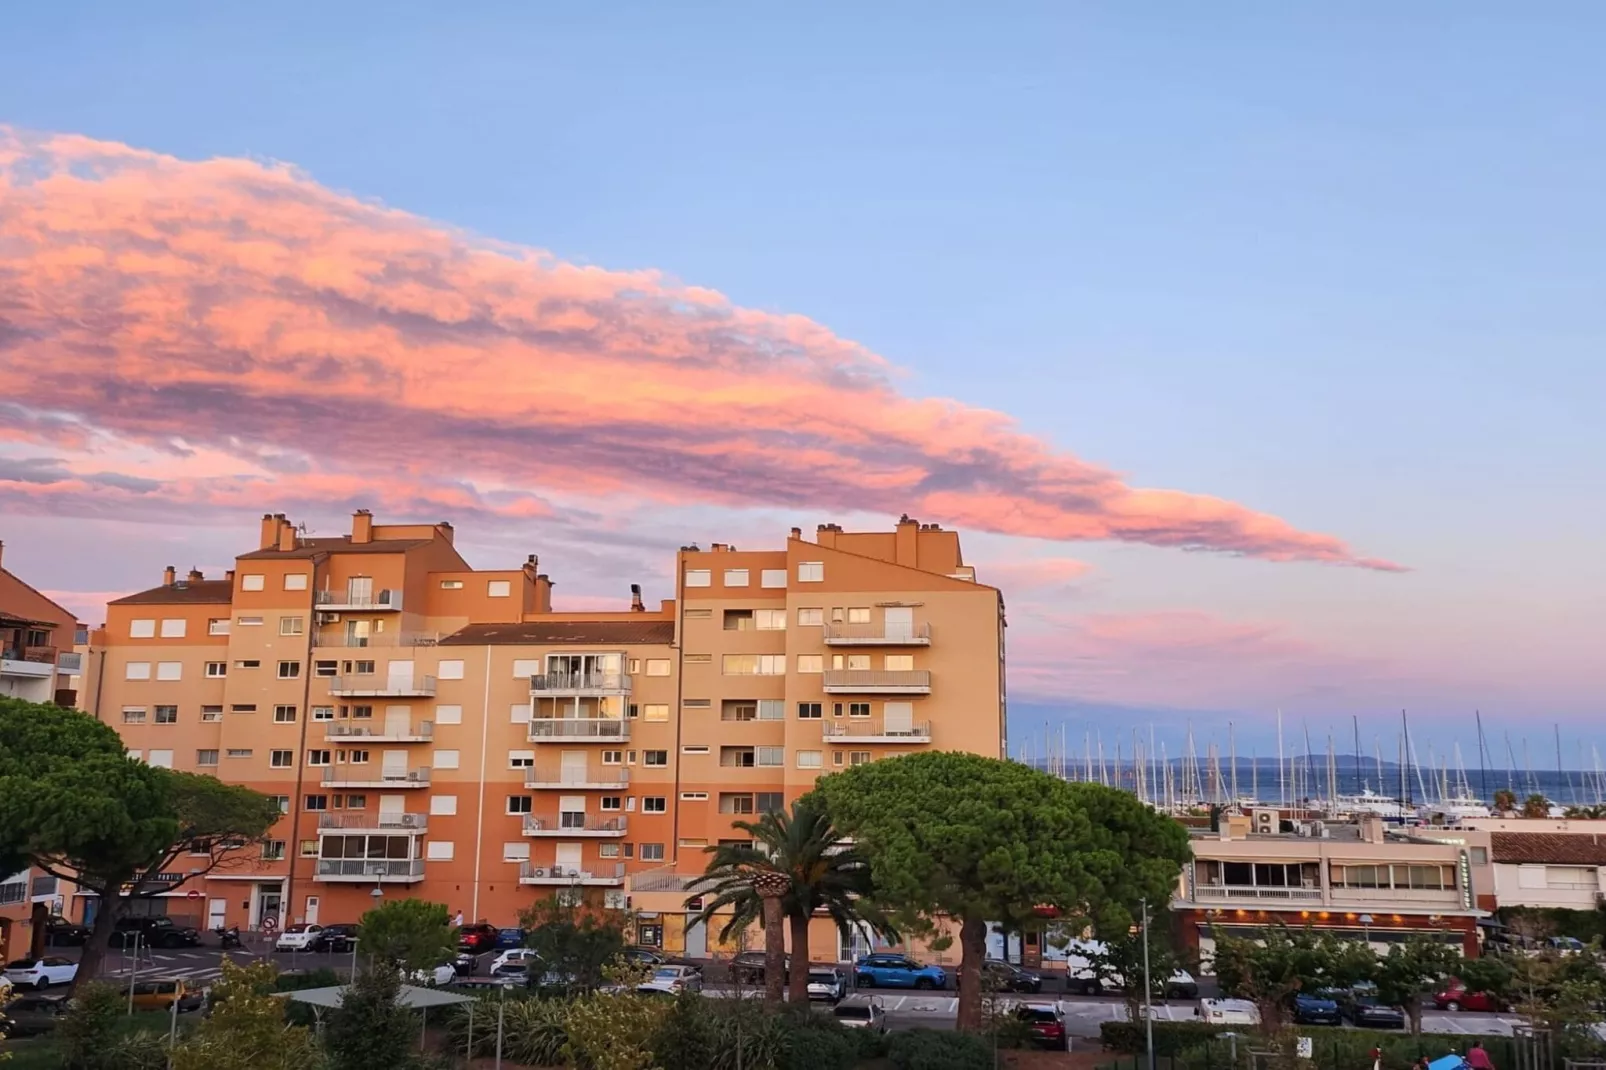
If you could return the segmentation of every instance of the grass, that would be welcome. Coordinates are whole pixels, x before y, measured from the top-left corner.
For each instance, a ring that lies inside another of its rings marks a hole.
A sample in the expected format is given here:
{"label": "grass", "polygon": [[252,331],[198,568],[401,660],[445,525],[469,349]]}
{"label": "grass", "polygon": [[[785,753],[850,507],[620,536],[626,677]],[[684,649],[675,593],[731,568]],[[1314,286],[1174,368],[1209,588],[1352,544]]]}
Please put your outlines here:
{"label": "grass", "polygon": [[[0,1044],[0,1049],[11,1057],[0,1065],[6,1070],[60,1070],[62,1058],[56,1039],[51,1035],[19,1039]],[[171,1017],[166,1011],[138,1012],[121,1020],[118,1029],[119,1036],[141,1031],[154,1032],[165,1036],[171,1024]],[[194,1012],[179,1015],[179,1034],[184,1034],[199,1018]]]}

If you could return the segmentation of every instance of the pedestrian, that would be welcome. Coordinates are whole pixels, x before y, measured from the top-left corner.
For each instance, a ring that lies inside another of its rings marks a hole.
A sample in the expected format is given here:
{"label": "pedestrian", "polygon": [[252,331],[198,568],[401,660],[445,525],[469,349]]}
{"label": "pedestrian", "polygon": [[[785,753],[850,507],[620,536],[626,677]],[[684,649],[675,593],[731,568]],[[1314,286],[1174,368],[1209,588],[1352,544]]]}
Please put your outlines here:
{"label": "pedestrian", "polygon": [[1473,1070],[1495,1070],[1492,1060],[1480,1042],[1474,1041],[1465,1056],[1465,1063]]}
{"label": "pedestrian", "polygon": [[1382,1053],[1380,1047],[1374,1047],[1370,1052],[1370,1057],[1372,1065],[1372,1070],[1382,1070]]}
{"label": "pedestrian", "polygon": [[464,922],[464,916],[462,910],[458,909],[455,914],[453,924],[459,928],[463,926]]}

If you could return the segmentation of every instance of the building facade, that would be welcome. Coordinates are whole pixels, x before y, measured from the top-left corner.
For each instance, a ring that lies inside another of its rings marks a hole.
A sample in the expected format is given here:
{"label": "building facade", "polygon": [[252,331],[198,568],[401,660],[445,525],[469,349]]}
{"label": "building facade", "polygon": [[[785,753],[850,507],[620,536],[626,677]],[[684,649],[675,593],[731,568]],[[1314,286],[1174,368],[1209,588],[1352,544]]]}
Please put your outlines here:
{"label": "building facade", "polygon": [[851,533],[823,524],[810,542],[795,528],[781,550],[683,547],[676,559],[676,597],[648,610],[637,594],[617,612],[554,613],[549,580],[533,555],[515,570],[473,570],[454,549],[451,525],[379,525],[359,510],[348,536],[308,538],[281,514],[263,516],[258,543],[222,578],[168,570],[161,585],[113,602],[91,648],[85,709],[119,729],[131,753],[153,764],[215,775],[277,797],[284,815],[261,850],[232,868],[193,882],[163,907],[204,926],[355,920],[379,894],[426,897],[473,918],[512,925],[520,909],[557,891],[623,907],[642,875],[701,871],[705,847],[739,835],[731,823],[788,804],[827,771],[929,747],[1005,754],[1004,624],[1001,592],[976,582],[954,532],[904,519],[888,533]]}

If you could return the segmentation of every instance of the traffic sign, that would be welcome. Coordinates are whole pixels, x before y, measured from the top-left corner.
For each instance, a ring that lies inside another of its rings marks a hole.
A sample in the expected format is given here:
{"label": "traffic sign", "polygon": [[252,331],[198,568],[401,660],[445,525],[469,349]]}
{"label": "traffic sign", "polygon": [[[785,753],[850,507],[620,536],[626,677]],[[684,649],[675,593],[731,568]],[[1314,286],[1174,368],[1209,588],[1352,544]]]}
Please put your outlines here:
{"label": "traffic sign", "polygon": [[277,925],[276,917],[272,915],[267,915],[262,918],[260,924],[261,928],[267,931],[272,931],[276,929]]}
{"label": "traffic sign", "polygon": [[191,889],[186,894],[186,899],[198,899],[202,897],[201,891],[197,889]]}

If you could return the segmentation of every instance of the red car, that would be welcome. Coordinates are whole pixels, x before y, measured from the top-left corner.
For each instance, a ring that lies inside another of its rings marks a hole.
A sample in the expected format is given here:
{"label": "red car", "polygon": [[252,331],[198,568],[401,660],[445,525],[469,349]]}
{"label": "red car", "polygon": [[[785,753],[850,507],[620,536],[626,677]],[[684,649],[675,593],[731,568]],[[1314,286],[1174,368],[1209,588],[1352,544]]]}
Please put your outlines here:
{"label": "red car", "polygon": [[1489,1012],[1498,1012],[1504,1010],[1503,1004],[1498,998],[1483,992],[1469,992],[1464,984],[1458,979],[1452,978],[1446,982],[1445,987],[1433,996],[1433,1003],[1439,1009],[1453,1012],[1463,1010]]}
{"label": "red car", "polygon": [[462,926],[459,931],[459,951],[475,954],[495,949],[499,931],[495,926],[481,923]]}
{"label": "red car", "polygon": [[1041,1047],[1057,1050],[1068,1050],[1069,1040],[1062,1011],[1053,1003],[1024,1003],[1017,1006],[1015,1014],[1026,1024],[1034,1043]]}

